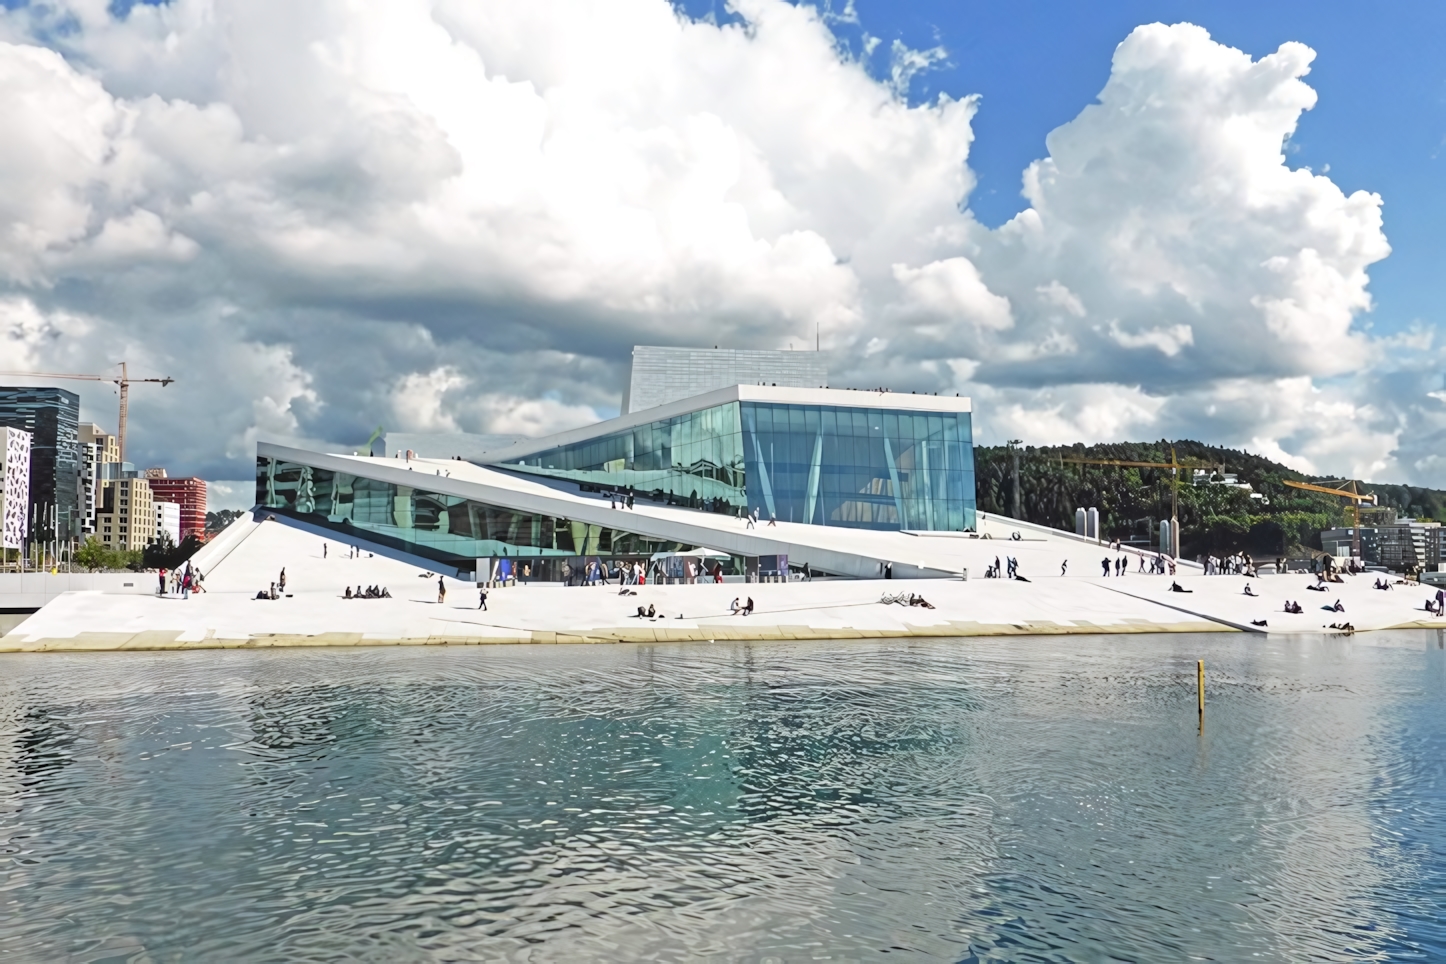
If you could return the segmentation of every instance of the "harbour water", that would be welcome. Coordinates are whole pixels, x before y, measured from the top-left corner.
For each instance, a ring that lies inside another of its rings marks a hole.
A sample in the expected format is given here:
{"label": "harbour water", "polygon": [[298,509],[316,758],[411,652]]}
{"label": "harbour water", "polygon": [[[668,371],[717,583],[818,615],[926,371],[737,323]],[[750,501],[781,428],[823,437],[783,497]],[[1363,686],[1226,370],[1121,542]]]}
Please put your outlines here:
{"label": "harbour water", "polygon": [[[1280,638],[1225,634],[864,642],[7,655],[0,664],[0,957],[13,960],[876,960],[1446,960],[1446,633]],[[1196,726],[1195,659],[1207,661],[1208,703],[1203,733]]]}

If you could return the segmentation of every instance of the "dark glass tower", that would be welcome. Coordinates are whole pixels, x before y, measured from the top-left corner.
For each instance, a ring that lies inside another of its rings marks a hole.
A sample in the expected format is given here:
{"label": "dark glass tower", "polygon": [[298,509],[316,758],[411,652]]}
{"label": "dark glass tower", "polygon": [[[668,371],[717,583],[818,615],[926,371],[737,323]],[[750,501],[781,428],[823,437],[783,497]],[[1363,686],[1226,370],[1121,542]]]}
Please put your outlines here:
{"label": "dark glass tower", "polygon": [[[36,512],[37,523],[31,531],[36,539],[69,538],[79,533],[79,475],[82,467],[78,429],[79,415],[79,397],[74,393],[54,387],[0,387],[0,426],[22,429],[32,434],[30,495],[31,506]],[[50,531],[50,506],[55,506],[55,532]]]}

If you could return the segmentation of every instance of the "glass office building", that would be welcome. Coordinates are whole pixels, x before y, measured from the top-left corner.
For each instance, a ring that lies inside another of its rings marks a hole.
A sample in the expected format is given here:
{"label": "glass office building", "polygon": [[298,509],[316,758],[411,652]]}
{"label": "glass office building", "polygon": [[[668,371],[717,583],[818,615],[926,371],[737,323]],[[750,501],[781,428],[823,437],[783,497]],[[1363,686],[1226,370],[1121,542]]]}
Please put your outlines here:
{"label": "glass office building", "polygon": [[66,539],[80,533],[82,491],[80,477],[83,466],[79,438],[79,396],[73,392],[51,387],[2,387],[0,391],[0,426],[25,430],[32,435],[30,493],[30,505],[37,522],[31,531],[32,537],[39,540]]}
{"label": "glass office building", "polygon": [[673,416],[528,454],[497,467],[573,481],[589,488],[618,489],[699,509],[737,515],[756,509],[764,519],[855,528],[961,531],[975,527],[975,492],[971,420],[968,411],[909,411],[879,407],[797,404],[740,400]]}

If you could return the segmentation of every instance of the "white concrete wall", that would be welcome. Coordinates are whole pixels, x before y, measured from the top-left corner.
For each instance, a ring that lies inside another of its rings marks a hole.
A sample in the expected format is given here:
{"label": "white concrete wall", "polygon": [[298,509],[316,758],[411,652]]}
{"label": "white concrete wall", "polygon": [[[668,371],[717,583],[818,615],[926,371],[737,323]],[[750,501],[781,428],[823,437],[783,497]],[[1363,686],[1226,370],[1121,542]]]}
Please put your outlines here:
{"label": "white concrete wall", "polygon": [[129,573],[61,573],[53,575],[47,572],[37,573],[15,573],[0,573],[0,609],[39,608],[63,593],[77,591],[100,591],[113,594],[145,594],[154,592],[158,584],[156,574],[147,572]]}

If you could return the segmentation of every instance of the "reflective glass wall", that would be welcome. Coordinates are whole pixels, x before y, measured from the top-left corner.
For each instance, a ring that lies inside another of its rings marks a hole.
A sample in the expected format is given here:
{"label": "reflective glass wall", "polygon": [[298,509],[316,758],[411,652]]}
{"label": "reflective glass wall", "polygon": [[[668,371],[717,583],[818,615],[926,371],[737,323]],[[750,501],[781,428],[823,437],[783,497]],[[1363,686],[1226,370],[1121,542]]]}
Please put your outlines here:
{"label": "reflective glass wall", "polygon": [[261,457],[257,459],[257,504],[336,531],[341,542],[350,536],[386,545],[470,571],[477,557],[520,557],[544,564],[533,568],[538,578],[548,578],[548,560],[558,563],[577,557],[646,558],[654,553],[689,548],[675,542],[652,540],[616,529],[549,516],[515,512],[466,499],[283,460]]}
{"label": "reflective glass wall", "polygon": [[862,528],[960,531],[975,526],[975,489],[971,424],[969,413],[920,413],[868,408],[842,408],[745,402],[741,404],[749,504],[784,521]]}
{"label": "reflective glass wall", "polygon": [[958,531],[975,527],[975,492],[971,421],[969,413],[920,413],[881,409],[744,402],[727,404],[550,450],[500,467],[573,480],[586,487],[635,491],[637,495],[735,515],[757,508],[762,518],[843,527]]}
{"label": "reflective glass wall", "polygon": [[644,497],[654,496],[659,500],[738,516],[746,504],[743,446],[739,429],[739,405],[732,403],[650,423],[568,446],[558,447],[499,467],[563,478],[604,489],[629,490]]}

